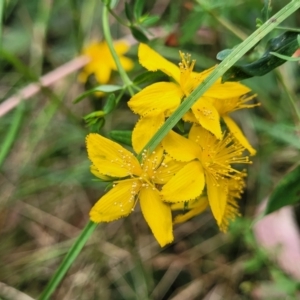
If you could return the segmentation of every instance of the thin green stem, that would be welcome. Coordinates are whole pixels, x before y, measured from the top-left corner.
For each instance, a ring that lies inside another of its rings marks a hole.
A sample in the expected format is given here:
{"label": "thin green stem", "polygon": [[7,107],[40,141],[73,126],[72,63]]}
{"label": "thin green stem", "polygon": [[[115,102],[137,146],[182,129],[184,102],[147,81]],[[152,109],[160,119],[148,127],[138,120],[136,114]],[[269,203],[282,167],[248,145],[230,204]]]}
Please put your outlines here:
{"label": "thin green stem", "polygon": [[[150,149],[152,152],[166,135],[176,124],[181,118],[208,88],[219,78],[238,60],[250,49],[281,22],[285,19],[300,7],[300,0],[294,0],[288,4],[269,20],[259,28],[242,43],[237,47],[233,51],[190,95],[186,99],[174,113],[165,123],[146,146],[145,149]],[[48,299],[54,291],[80,252],[86,242],[96,228],[96,224],[89,222],[71,248],[67,255],[42,294],[39,299],[44,300]],[[105,8],[103,15],[104,18],[103,23],[104,26],[108,26],[107,8]],[[116,54],[112,46],[112,42],[108,28],[106,28],[106,38],[110,39],[110,45],[113,49],[112,53]]]}
{"label": "thin green stem", "polygon": [[208,7],[202,1],[198,0],[198,4],[208,13],[215,19],[223,26],[235,35],[242,40],[246,39],[247,37],[247,35],[245,33],[235,26],[229,21],[223,18],[216,13]]}
{"label": "thin green stem", "polygon": [[115,13],[109,6],[108,9],[111,15],[113,15],[117,21],[121,24],[126,27],[129,27],[129,24],[126,23],[116,14]]}
{"label": "thin green stem", "polygon": [[296,28],[281,26],[277,26],[276,29],[281,30],[289,31],[298,32],[300,33],[300,29]]}
{"label": "thin green stem", "polygon": [[11,124],[6,136],[4,140],[1,144],[0,153],[0,170],[5,159],[9,152],[18,132],[18,130],[21,124],[22,117],[24,113],[24,107],[23,103],[20,103],[20,104],[17,108],[11,121]]}
{"label": "thin green stem", "polygon": [[120,61],[118,56],[114,48],[113,43],[112,37],[110,31],[109,20],[108,15],[109,17],[109,11],[108,7],[104,4],[103,9],[102,18],[103,32],[105,39],[106,42],[110,50],[112,56],[116,64],[119,74],[122,79],[123,83],[125,84],[128,89],[128,90],[132,97],[134,93],[132,89],[132,83],[128,76],[126,72],[123,68]]}
{"label": "thin green stem", "polygon": [[236,62],[248,51],[253,47],[266,35],[300,7],[300,0],[293,0],[278,12],[272,18],[267,21],[231,52],[214,70],[185,100],[157,132],[143,149],[138,156],[138,159],[141,159],[141,155],[145,149],[152,151],[156,148],[161,141],[191,107],[215,82],[219,78]]}
{"label": "thin green stem", "polygon": [[49,299],[52,294],[61,281],[72,264],[81,251],[87,241],[97,226],[97,224],[90,221],[89,221],[85,227],[82,231],[80,235],[76,240],[68,252],[63,261],[48,284],[47,285],[45,289],[39,297],[38,299],[40,300],[44,300]]}

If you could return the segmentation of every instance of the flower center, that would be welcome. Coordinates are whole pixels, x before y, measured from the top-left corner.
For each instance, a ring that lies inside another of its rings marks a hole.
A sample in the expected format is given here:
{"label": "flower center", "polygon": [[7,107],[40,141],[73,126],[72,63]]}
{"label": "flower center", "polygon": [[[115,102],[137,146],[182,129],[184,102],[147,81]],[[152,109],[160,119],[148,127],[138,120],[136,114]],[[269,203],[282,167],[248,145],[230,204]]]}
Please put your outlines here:
{"label": "flower center", "polygon": [[191,92],[194,85],[194,79],[191,75],[196,62],[195,60],[191,60],[191,56],[190,54],[186,54],[180,51],[180,56],[182,60],[179,64],[180,72],[180,85],[182,90],[187,97]]}

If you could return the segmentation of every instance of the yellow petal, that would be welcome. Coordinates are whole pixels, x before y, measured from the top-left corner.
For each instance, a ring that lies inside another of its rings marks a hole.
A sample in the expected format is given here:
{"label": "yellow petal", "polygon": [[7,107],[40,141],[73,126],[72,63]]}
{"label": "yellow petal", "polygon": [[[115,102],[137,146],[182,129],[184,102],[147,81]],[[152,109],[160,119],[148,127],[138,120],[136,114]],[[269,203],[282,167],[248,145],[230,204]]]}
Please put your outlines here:
{"label": "yellow petal", "polygon": [[129,71],[133,69],[134,65],[133,61],[130,59],[126,57],[120,57],[119,60],[120,58],[120,62],[125,71]]}
{"label": "yellow petal", "polygon": [[171,243],[173,240],[172,218],[170,206],[162,201],[160,197],[159,193],[156,189],[148,188],[142,188],[139,194],[141,210],[146,221],[151,229],[154,236],[160,245],[162,247],[169,243]]}
{"label": "yellow petal", "polygon": [[128,216],[131,212],[134,206],[135,202],[134,196],[138,193],[140,187],[140,183],[135,179],[131,179],[119,183],[101,198],[96,203],[92,208],[90,212],[90,220],[96,223],[103,222],[110,222],[119,219],[119,218]]}
{"label": "yellow petal", "polygon": [[199,124],[212,133],[219,139],[223,138],[222,137],[221,124],[220,126],[219,114],[215,107],[208,101],[204,98],[200,98],[192,107],[192,110],[195,116],[199,123]]}
{"label": "yellow petal", "polygon": [[144,154],[142,154],[142,163],[143,169],[148,175],[151,179],[152,180],[154,179],[156,175],[156,171],[159,166],[162,162],[164,158],[164,151],[162,146],[160,145],[158,145],[155,150],[151,153],[147,150],[144,151]]}
{"label": "yellow petal", "polygon": [[192,112],[193,111],[188,111],[182,118],[183,121],[193,123],[198,123],[198,120],[197,120]]}
{"label": "yellow petal", "polygon": [[90,168],[91,173],[95,176],[99,178],[103,181],[113,181],[113,178],[100,173],[97,168],[93,165],[91,165]]}
{"label": "yellow petal", "polygon": [[196,124],[194,123],[190,129],[188,139],[198,144],[201,148],[202,149],[207,146],[207,143],[209,140],[210,144],[212,139],[214,143],[217,139],[211,133],[198,124]]}
{"label": "yellow petal", "polygon": [[201,198],[196,200],[196,205],[190,210],[187,213],[178,215],[174,218],[173,224],[175,224],[182,223],[187,221],[193,217],[198,215],[202,213],[207,207],[208,205],[208,201],[206,197],[201,197]]}
{"label": "yellow petal", "polygon": [[157,184],[164,184],[170,180],[176,173],[184,167],[186,163],[184,162],[179,162],[172,159],[166,158],[161,165],[156,171],[155,178],[152,180]]}
{"label": "yellow petal", "polygon": [[99,84],[104,84],[108,83],[111,75],[111,67],[106,64],[101,64],[94,71],[97,82],[101,83]]}
{"label": "yellow petal", "polygon": [[141,153],[140,152],[146,145],[158,130],[163,124],[165,120],[164,114],[162,113],[157,114],[157,112],[156,111],[148,114],[143,117],[141,117],[134,127],[132,135],[132,141],[133,149],[134,149],[136,153]]}
{"label": "yellow petal", "polygon": [[172,111],[176,109],[180,104],[183,94],[180,88],[177,84],[170,82],[159,82],[151,85],[143,89],[143,90],[136,94],[129,100],[128,105],[133,112],[140,115],[144,115],[148,113],[152,110],[155,110],[163,112],[171,110]]}
{"label": "yellow petal", "polygon": [[225,211],[227,203],[227,200],[228,190],[226,185],[224,185],[224,181],[221,181],[215,182],[212,177],[207,174],[206,175],[207,193],[209,202],[213,215],[215,218],[219,226],[221,225]]}
{"label": "yellow petal", "polygon": [[212,87],[205,92],[204,96],[206,96],[218,99],[225,99],[229,98],[238,97],[250,92],[251,91],[249,88],[238,82],[229,82],[221,83],[221,79],[219,79]]}
{"label": "yellow petal", "polygon": [[138,51],[139,60],[140,64],[148,70],[151,71],[155,71],[160,70],[169,76],[173,78],[176,82],[180,83],[180,72],[179,67],[172,63],[167,60],[155,51],[145,44],[140,43]]}
{"label": "yellow petal", "polygon": [[196,143],[188,139],[187,139],[171,130],[167,135],[162,141],[162,145],[165,150],[173,159],[184,162],[187,162],[199,157],[201,149],[199,147]]}
{"label": "yellow petal", "polygon": [[86,137],[86,141],[88,156],[89,158],[100,173],[106,175],[113,177],[125,177],[133,174],[139,176],[142,171],[139,163],[135,156],[130,152],[118,144],[98,134],[91,133]]}
{"label": "yellow petal", "polygon": [[203,169],[199,161],[193,161],[184,166],[181,170],[166,183],[161,190],[161,194],[164,201],[174,203],[182,201],[186,201],[197,198],[202,192],[204,187],[205,181],[204,176]]}
{"label": "yellow petal", "polygon": [[239,142],[239,143],[243,146],[249,151],[251,155],[255,155],[256,154],[256,150],[251,146],[247,139],[243,134],[239,127],[237,125],[232,118],[227,115],[223,115],[223,119],[230,131]]}
{"label": "yellow petal", "polygon": [[117,41],[113,43],[115,51],[116,51],[118,55],[121,55],[127,53],[130,48],[130,44],[125,40],[120,40],[118,41]]}

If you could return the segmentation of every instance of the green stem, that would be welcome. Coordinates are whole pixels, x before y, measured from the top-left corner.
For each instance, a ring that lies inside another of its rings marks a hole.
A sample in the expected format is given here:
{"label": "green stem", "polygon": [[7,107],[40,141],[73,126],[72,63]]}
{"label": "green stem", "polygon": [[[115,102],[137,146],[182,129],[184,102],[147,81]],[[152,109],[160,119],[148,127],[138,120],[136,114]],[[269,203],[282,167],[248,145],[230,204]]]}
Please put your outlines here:
{"label": "green stem", "polygon": [[0,156],[0,169],[6,157],[9,152],[17,134],[19,128],[21,124],[22,117],[24,113],[24,104],[20,103],[17,109],[14,114],[13,118],[11,121],[11,125],[4,140],[1,145]]}
{"label": "green stem", "polygon": [[64,259],[60,266],[56,271],[54,275],[50,281],[47,285],[45,289],[39,297],[38,299],[40,300],[44,300],[49,299],[49,298],[55,290],[74,261],[81,251],[87,241],[97,226],[97,224],[90,221],[89,221],[85,227],[82,231],[80,235],[70,249]]}
{"label": "green stem", "polygon": [[[147,145],[145,148],[152,150],[156,148],[156,147],[165,136],[175,125],[181,118],[199,98],[200,96],[238,60],[259,41],[280,23],[300,7],[300,0],[294,0],[288,4],[269,20],[259,28],[241,44],[233,50],[233,52],[201,83],[180,106],[174,113],[165,123]],[[73,262],[79,254],[84,245],[95,229],[97,225],[90,221],[86,226],[72,247],[42,294],[38,300],[45,300],[49,298],[59,284]],[[107,21],[103,20],[103,25],[108,26],[107,17],[107,9],[106,7],[104,15]],[[110,44],[113,50],[111,38],[110,39]],[[105,29],[109,32],[108,28]]]}
{"label": "green stem", "polygon": [[281,26],[277,26],[276,29],[281,30],[289,31],[298,32],[300,33],[300,29],[289,27]]}
{"label": "green stem", "polygon": [[110,31],[109,20],[108,15],[109,17],[109,11],[108,7],[104,4],[103,9],[102,18],[103,32],[105,39],[106,42],[108,46],[112,56],[116,64],[119,74],[122,79],[123,83],[125,84],[128,89],[129,92],[133,97],[134,93],[132,89],[132,83],[122,66],[118,56],[114,48],[113,43],[112,37]]}
{"label": "green stem", "polygon": [[182,103],[172,115],[157,132],[143,149],[138,156],[139,160],[144,149],[147,149],[151,152],[156,148],[161,141],[191,107],[216,81],[219,78],[236,62],[248,51],[253,47],[266,35],[300,7],[300,0],[294,0],[289,3],[270,19],[267,21],[231,52],[214,70]]}
{"label": "green stem", "polygon": [[126,27],[129,27],[129,24],[126,23],[116,14],[115,13],[110,7],[108,7],[109,13],[114,16],[117,21],[121,24]]}

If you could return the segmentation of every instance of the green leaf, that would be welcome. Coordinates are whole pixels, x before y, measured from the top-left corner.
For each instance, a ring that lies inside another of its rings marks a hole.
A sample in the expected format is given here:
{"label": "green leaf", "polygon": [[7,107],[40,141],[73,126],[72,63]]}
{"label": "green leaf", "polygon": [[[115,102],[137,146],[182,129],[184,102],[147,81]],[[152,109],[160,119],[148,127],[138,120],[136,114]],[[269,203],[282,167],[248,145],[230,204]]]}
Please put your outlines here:
{"label": "green leaf", "polygon": [[300,57],[292,57],[279,54],[275,52],[271,52],[269,53],[277,57],[287,61],[300,61]]}
{"label": "green leaf", "polygon": [[256,19],[256,27],[259,28],[263,23],[263,21],[261,19],[257,18]]}
{"label": "green leaf", "polygon": [[133,13],[132,11],[132,7],[130,7],[130,4],[126,2],[125,3],[125,14],[127,18],[130,23],[133,23],[134,19]]}
{"label": "green leaf", "polygon": [[95,111],[83,117],[84,120],[87,121],[94,119],[96,119],[96,120],[100,118],[103,118],[104,117],[106,113],[104,111],[100,110],[99,111]]}
{"label": "green leaf", "polygon": [[103,110],[105,113],[106,114],[110,113],[116,106],[116,99],[115,94],[111,93],[113,94],[110,94],[103,108]]}
{"label": "green leaf", "polygon": [[221,61],[225,59],[233,50],[234,49],[225,49],[221,51],[217,54],[216,58]]}
{"label": "green leaf", "polygon": [[298,34],[297,39],[298,45],[300,48],[300,34]]}
{"label": "green leaf", "polygon": [[176,128],[178,128],[178,130],[182,133],[186,132],[185,131],[185,127],[184,129],[185,122],[183,120],[179,120],[177,124],[176,123]]}
{"label": "green leaf", "polygon": [[87,97],[87,96],[96,92],[100,92],[109,93],[117,91],[123,89],[123,87],[115,85],[101,85],[89,90],[83,93],[74,100],[73,103],[77,103],[79,102],[83,99]]}
{"label": "green leaf", "polygon": [[148,39],[146,35],[139,29],[134,26],[131,26],[130,29],[132,34],[137,41],[144,43],[148,43],[149,40]]}
{"label": "green leaf", "polygon": [[295,204],[300,201],[300,164],[296,168],[282,178],[271,195],[268,202],[265,212],[265,215],[269,214],[287,205]]}
{"label": "green leaf", "polygon": [[281,35],[269,41],[267,50],[262,57],[256,61],[248,64],[238,65],[238,62],[224,73],[222,80],[223,82],[228,81],[238,81],[256,76],[261,76],[266,74],[287,61],[276,56],[270,52],[276,53],[281,55],[290,56],[298,49],[297,33],[292,31],[287,31]]}
{"label": "green leaf", "polygon": [[162,71],[158,71],[154,72],[150,71],[147,71],[137,76],[133,81],[134,84],[136,85],[140,85],[142,84],[155,82],[162,79],[163,78],[167,77],[166,76]]}
{"label": "green leaf", "polygon": [[143,10],[144,6],[144,0],[136,0],[134,4],[134,11],[133,9],[134,16],[136,20],[139,20],[142,15]]}
{"label": "green leaf", "polygon": [[147,16],[143,16],[140,20],[140,24],[141,24],[146,27],[154,25],[160,18],[161,17],[157,15],[149,16],[145,15]]}
{"label": "green leaf", "polygon": [[126,130],[114,130],[109,133],[110,138],[111,138],[116,141],[132,147],[132,141],[131,143],[132,135],[132,131]]}

